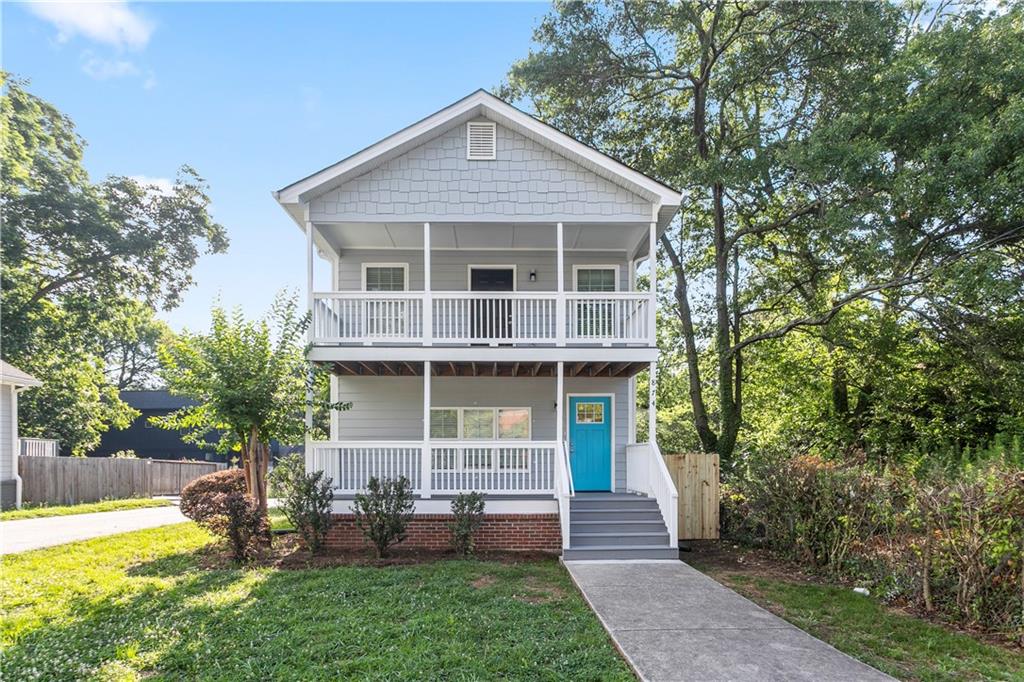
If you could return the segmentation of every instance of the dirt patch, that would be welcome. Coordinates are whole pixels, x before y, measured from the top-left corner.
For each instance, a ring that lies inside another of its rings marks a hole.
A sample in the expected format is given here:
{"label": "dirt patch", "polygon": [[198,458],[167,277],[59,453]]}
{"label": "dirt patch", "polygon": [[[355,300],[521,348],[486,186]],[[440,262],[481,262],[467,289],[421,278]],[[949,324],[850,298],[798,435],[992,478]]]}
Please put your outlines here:
{"label": "dirt patch", "polygon": [[794,583],[815,583],[819,582],[814,576],[807,572],[798,564],[776,558],[765,550],[744,548],[725,541],[693,541],[691,545],[691,551],[682,553],[681,559],[695,568],[715,577],[742,576],[754,578],[763,578]]}
{"label": "dirt patch", "polygon": [[557,585],[552,584],[537,576],[529,576],[522,581],[526,593],[514,596],[514,598],[519,601],[531,604],[544,604],[561,600],[566,596],[564,589]]}
{"label": "dirt patch", "polygon": [[489,587],[495,584],[497,580],[494,576],[488,575],[484,575],[471,582],[471,586],[477,590]]}
{"label": "dirt patch", "polygon": [[[246,566],[276,568],[284,570],[297,570],[343,566],[368,566],[381,567],[414,565],[447,561],[465,560],[463,556],[450,550],[444,551],[394,547],[387,557],[378,559],[371,548],[343,550],[327,550],[315,556],[307,550],[297,534],[274,535],[271,547],[262,550],[259,556]],[[511,564],[554,561],[553,555],[540,552],[484,551],[476,553],[471,559]],[[201,569],[216,570],[236,567],[226,546],[222,543],[214,543],[196,553],[197,563]]]}

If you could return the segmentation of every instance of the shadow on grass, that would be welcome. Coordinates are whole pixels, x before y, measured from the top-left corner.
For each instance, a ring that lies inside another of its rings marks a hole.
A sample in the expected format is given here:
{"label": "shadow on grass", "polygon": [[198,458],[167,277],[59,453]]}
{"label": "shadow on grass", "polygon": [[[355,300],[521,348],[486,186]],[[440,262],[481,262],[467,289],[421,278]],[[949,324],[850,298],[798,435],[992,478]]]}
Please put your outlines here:
{"label": "shadow on grass", "polygon": [[[4,654],[5,679],[75,679],[138,675],[156,679],[451,679],[632,679],[628,670],[607,641],[605,633],[557,564],[503,564],[475,561],[453,561],[392,568],[340,567],[310,570],[237,569],[199,570],[203,549],[169,555],[127,569],[125,583],[100,598],[85,593],[71,601],[62,616],[18,636]],[[473,585],[484,575],[492,577],[485,590]]]}

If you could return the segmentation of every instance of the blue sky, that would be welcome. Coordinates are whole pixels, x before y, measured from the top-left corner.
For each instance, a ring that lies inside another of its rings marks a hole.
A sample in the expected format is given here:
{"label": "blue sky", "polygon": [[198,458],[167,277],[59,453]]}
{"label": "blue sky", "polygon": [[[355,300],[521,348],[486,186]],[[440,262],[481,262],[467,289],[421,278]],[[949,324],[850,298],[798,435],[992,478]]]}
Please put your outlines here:
{"label": "blue sky", "polygon": [[270,192],[340,159],[482,87],[490,89],[501,82],[511,63],[529,53],[532,31],[548,8],[546,3],[354,4],[304,3],[179,3],[3,5],[3,69],[31,81],[29,89],[70,116],[87,142],[85,165],[94,179],[113,174],[170,180],[181,163],[191,164],[209,182],[214,218],[227,228],[231,243],[227,254],[203,257],[193,272],[196,284],[179,308],[161,315],[175,328],[205,329],[211,304],[218,296],[225,306],[241,305],[249,316],[263,313],[278,290],[289,287],[302,291],[305,285],[304,236],[272,199]]}

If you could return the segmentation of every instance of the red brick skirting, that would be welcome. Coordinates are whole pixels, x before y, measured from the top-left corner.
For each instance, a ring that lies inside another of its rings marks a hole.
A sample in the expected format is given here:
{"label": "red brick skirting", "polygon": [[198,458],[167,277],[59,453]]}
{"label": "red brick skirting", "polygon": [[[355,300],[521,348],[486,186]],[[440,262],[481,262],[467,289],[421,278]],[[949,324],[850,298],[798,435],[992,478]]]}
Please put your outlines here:
{"label": "red brick skirting", "polygon": [[[561,538],[558,514],[492,514],[485,515],[483,524],[476,534],[476,548],[482,550],[535,551],[561,553]],[[409,525],[406,539],[398,547],[414,549],[442,550],[451,549],[451,534],[448,526],[454,517],[444,514],[414,515]],[[326,547],[336,549],[352,549],[366,546],[362,532],[355,526],[353,514],[332,515],[332,523],[326,538]]]}

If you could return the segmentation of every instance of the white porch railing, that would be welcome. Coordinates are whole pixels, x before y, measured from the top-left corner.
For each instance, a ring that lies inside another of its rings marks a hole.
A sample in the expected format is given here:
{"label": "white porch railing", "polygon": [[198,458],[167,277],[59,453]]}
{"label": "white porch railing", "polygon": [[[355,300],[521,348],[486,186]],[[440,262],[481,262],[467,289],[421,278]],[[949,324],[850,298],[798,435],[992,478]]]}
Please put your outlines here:
{"label": "white porch railing", "polygon": [[626,459],[627,473],[626,484],[627,490],[645,494],[656,499],[669,533],[670,547],[678,546],[678,493],[659,449],[656,443],[628,444]]}
{"label": "white porch railing", "polygon": [[568,448],[565,442],[557,444],[558,448],[555,461],[555,494],[558,500],[559,516],[563,549],[568,549],[570,541],[570,513],[571,499],[575,495],[572,480],[571,464],[568,454]]}
{"label": "white porch railing", "polygon": [[20,438],[20,456],[47,457],[55,457],[59,455],[59,441],[54,439],[24,438]]}
{"label": "white porch railing", "polygon": [[[617,343],[649,345],[653,343],[653,323],[649,295],[643,292],[574,293],[538,292],[431,292],[430,338],[425,338],[424,292],[330,292],[314,294],[313,321],[314,343],[385,344],[518,344],[545,345],[602,343],[606,345]],[[559,308],[565,308],[563,335],[558,335]]]}
{"label": "white porch railing", "polygon": [[493,494],[553,495],[555,488],[556,443],[545,441],[433,441],[430,446],[430,471],[423,473],[423,441],[367,442],[312,442],[309,470],[321,470],[333,480],[332,487],[338,494],[352,494],[363,491],[371,477],[390,478],[406,477],[417,495],[452,494],[475,491]]}

